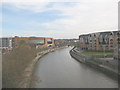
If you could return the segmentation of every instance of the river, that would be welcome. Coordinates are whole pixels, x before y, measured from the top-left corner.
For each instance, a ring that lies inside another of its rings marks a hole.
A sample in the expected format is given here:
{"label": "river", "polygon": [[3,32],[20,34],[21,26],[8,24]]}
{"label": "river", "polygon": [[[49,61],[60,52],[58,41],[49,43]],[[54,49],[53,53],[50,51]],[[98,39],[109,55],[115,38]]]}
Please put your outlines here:
{"label": "river", "polygon": [[118,81],[115,80],[107,76],[103,73],[87,66],[86,65],[79,62],[74,59],[70,56],[69,52],[71,49],[71,47],[63,49],[62,49],[48,54],[42,57],[38,62],[35,67],[35,69],[33,73],[31,85],[32,88],[117,88],[118,86]]}

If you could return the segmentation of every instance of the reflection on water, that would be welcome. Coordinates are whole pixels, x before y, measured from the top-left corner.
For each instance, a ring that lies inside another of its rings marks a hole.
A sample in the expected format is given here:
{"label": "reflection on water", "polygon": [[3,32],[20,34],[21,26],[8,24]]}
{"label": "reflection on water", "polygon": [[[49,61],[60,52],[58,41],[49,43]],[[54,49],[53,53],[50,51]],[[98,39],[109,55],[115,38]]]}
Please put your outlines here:
{"label": "reflection on water", "polygon": [[33,75],[31,86],[31,87],[36,88],[117,88],[118,86],[118,82],[110,78],[104,74],[83,64],[78,62],[71,57],[69,53],[69,50],[72,48],[66,48],[58,51],[53,52],[46,55],[42,58],[40,59],[36,65]]}

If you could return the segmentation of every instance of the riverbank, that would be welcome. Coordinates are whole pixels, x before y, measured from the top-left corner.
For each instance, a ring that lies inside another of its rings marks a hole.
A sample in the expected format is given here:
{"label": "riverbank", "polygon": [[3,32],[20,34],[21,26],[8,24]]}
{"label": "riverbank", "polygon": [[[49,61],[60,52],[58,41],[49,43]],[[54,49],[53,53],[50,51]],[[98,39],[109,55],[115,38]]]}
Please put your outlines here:
{"label": "riverbank", "polygon": [[24,74],[23,76],[24,71],[26,68],[33,60],[37,55],[37,53],[36,48],[33,47],[29,44],[23,41],[21,41],[19,46],[15,48],[14,48],[9,52],[4,54],[3,52],[2,55],[2,88],[17,88],[21,87],[19,85],[23,80],[23,78]]}
{"label": "riverbank", "polygon": [[117,81],[111,78],[110,78],[104,74],[99,71],[89,67],[88,66],[78,62],[72,58],[71,57],[69,53],[69,52],[72,48],[73,47],[69,47],[67,48],[61,49],[46,55],[46,56],[43,57],[36,63],[32,77],[32,80],[30,88],[116,88],[118,87],[117,83],[118,85]]}
{"label": "riverbank", "polygon": [[30,87],[32,72],[33,74],[34,67],[38,60],[44,56],[45,55],[51,52],[53,52],[60,49],[66,48],[66,46],[62,46],[64,47],[59,47],[51,49],[46,50],[41,52],[38,52],[36,57],[34,57],[36,58],[32,60],[32,61],[27,67],[24,71],[23,75],[23,79],[19,85],[19,88],[29,88]]}
{"label": "riverbank", "polygon": [[87,65],[88,66],[89,66],[97,70],[101,71],[106,74],[117,80],[118,80],[118,76],[120,76],[120,73],[118,73],[118,63],[116,62],[118,61],[114,61],[117,63],[116,65],[114,65],[109,62],[111,60],[105,60],[108,58],[102,58],[102,59],[97,57],[89,56],[84,55],[82,52],[83,51],[79,51],[74,48],[71,50],[70,51],[70,55],[78,61]]}

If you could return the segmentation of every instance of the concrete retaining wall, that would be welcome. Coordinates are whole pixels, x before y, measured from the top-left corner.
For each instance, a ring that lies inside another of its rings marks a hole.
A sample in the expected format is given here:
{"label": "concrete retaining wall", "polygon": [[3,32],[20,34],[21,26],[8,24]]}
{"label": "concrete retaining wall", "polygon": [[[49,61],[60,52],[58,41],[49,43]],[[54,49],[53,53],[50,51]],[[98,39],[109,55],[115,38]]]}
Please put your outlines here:
{"label": "concrete retaining wall", "polygon": [[[107,66],[106,66],[103,64],[102,63],[98,58],[94,57],[92,57],[86,56],[79,52],[75,51],[74,50],[73,48],[70,52],[70,55],[78,61],[83,63],[89,66],[101,71],[107,74],[108,75],[109,75],[115,78],[116,79],[118,79],[118,70],[115,70]],[[90,61],[94,61],[98,63],[93,63]]]}

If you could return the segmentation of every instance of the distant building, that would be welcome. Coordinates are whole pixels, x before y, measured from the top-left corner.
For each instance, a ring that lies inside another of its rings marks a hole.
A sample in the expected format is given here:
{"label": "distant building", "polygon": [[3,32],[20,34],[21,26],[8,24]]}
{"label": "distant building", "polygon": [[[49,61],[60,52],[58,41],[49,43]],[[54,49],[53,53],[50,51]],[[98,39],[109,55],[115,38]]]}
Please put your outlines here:
{"label": "distant building", "polygon": [[95,51],[114,51],[114,49],[118,43],[118,33],[120,33],[119,31],[113,31],[111,32],[101,32],[88,34],[82,35],[79,36],[80,48],[80,49],[84,50]]}
{"label": "distant building", "polygon": [[73,42],[79,42],[79,40],[73,40]]}
{"label": "distant building", "polygon": [[0,48],[3,49],[12,49],[14,46],[14,38],[12,37],[2,37],[4,38],[0,38]]}
{"label": "distant building", "polygon": [[23,40],[26,42],[36,45],[36,47],[46,46],[47,47],[53,47],[54,45],[54,39],[53,38],[41,37],[19,37],[15,36],[14,40],[16,48],[18,46],[19,46],[20,41]]}
{"label": "distant building", "polygon": [[34,44],[36,47],[42,47],[40,46],[47,47],[53,47],[54,45],[54,39],[53,38],[39,37],[20,37],[14,36],[16,37],[6,37],[0,38],[0,49],[6,49],[10,50],[15,47],[19,46],[20,41],[23,40],[28,43]]}
{"label": "distant building", "polygon": [[115,46],[113,55],[114,59],[116,59],[120,60],[120,32],[118,33],[117,44]]}

